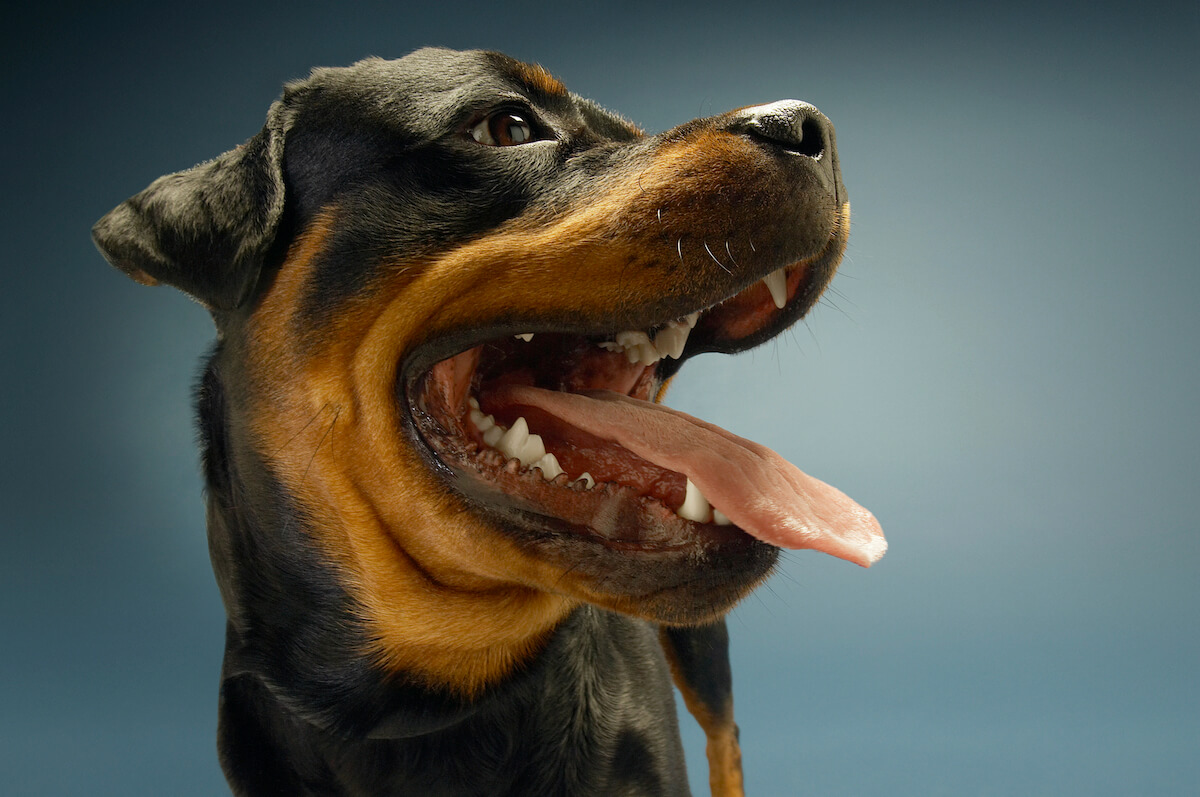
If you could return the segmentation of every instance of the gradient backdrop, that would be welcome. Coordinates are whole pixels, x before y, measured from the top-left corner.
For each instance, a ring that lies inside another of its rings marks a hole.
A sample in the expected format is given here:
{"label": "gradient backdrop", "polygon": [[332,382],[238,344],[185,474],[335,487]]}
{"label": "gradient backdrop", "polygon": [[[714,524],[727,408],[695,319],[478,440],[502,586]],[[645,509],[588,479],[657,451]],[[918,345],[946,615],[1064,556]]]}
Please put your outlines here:
{"label": "gradient backdrop", "polygon": [[[655,131],[737,106],[795,96],[814,102],[834,120],[855,215],[848,260],[823,305],[780,341],[738,358],[704,357],[683,371],[670,403],[769,445],[875,510],[890,537],[891,553],[869,572],[818,554],[790,554],[783,571],[732,615],[735,686],[751,795],[1192,795],[1200,788],[1200,569],[1198,390],[1200,6],[1073,7],[766,3],[743,1],[664,10],[639,2],[594,3],[580,9],[530,4],[123,3],[6,13],[3,34],[3,273],[0,495],[0,791],[8,795],[216,795],[224,790],[213,747],[223,614],[207,561],[189,392],[213,329],[203,310],[172,290],[142,288],[105,265],[88,240],[92,221],[155,178],[216,155],[254,134],[283,81],[368,55],[399,56],[422,44],[492,48],[542,63],[572,87]],[[686,723],[693,789],[706,794],[701,736]]]}

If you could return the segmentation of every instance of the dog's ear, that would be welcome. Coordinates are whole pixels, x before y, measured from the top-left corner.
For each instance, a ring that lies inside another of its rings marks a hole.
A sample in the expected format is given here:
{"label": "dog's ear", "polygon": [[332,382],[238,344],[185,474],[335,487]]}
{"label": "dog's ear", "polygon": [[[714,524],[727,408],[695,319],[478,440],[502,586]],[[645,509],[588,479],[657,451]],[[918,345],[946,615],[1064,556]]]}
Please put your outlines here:
{"label": "dog's ear", "polygon": [[191,169],[162,177],[106,215],[92,229],[93,240],[106,259],[138,282],[149,285],[163,283],[179,288],[213,310],[231,310],[245,300],[253,289],[264,257],[275,239],[284,205],[282,103],[274,104],[262,131],[238,148]]}

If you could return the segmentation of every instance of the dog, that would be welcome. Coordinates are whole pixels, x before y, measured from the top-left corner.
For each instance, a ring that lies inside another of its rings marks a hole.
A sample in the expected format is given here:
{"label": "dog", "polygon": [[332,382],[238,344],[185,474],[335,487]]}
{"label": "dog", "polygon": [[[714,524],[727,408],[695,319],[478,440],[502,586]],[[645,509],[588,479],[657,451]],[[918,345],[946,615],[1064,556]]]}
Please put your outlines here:
{"label": "dog", "polygon": [[810,309],[834,274],[848,236],[849,210],[830,122],[811,104],[789,100],[750,106],[652,135],[568,90],[544,69],[494,53],[425,49],[395,61],[369,59],[345,68],[323,68],[286,87],[257,136],[216,159],[158,180],[98,221],[92,235],[104,257],[139,283],[174,285],[210,310],[218,335],[200,379],[197,398],[211,559],[228,618],[219,700],[219,756],[236,795],[689,795],[671,682],[706,733],[712,794],[742,795],[741,754],[734,720],[725,613],[769,575],[782,548],[811,548],[869,567],[887,547],[871,513],[766,448],[661,404],[669,379],[694,354],[746,350],[781,333]]}

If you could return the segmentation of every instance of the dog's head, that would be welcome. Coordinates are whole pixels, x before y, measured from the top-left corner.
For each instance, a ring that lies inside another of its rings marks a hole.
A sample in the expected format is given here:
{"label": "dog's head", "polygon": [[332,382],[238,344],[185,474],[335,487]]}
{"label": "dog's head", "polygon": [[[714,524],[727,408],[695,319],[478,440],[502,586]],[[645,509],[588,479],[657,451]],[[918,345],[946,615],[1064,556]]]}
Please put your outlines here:
{"label": "dog's head", "polygon": [[323,69],[288,87],[261,133],[239,148],[188,171],[160,179],[99,222],[94,237],[108,259],[141,282],[174,284],[208,306],[220,337],[206,378],[207,460],[214,561],[234,626],[267,622],[261,605],[291,600],[303,586],[315,612],[323,599],[307,582],[324,580],[360,626],[362,640],[389,668],[468,688],[489,682],[529,652],[572,607],[583,601],[665,623],[696,623],[724,613],[768,574],[781,547],[818,549],[867,566],[886,548],[870,513],[764,448],[657,403],[681,364],[698,353],[743,351],[776,335],[805,314],[829,282],[845,246],[850,215],[830,123],[812,105],[786,100],[700,119],[653,137],[570,92],[543,70],[493,53],[423,50],[398,61],[368,60],[344,69]]}

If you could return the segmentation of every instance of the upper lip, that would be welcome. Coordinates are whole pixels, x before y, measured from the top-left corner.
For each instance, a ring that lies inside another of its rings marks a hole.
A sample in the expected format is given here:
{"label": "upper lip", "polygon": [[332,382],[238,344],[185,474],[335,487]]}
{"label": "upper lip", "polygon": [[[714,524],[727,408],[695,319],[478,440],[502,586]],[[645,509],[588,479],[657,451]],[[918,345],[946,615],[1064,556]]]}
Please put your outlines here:
{"label": "upper lip", "polygon": [[[604,322],[582,321],[568,309],[558,318],[494,322],[465,330],[455,330],[434,336],[409,350],[402,360],[399,371],[401,386],[408,400],[416,394],[419,381],[436,363],[488,341],[529,333],[539,334],[551,332],[577,335],[600,342],[613,339],[620,330],[651,330],[688,315],[699,314],[701,321],[689,336],[686,348],[679,357],[665,357],[658,362],[656,373],[660,381],[669,378],[692,356],[705,352],[731,353],[750,348],[773,335],[808,309],[789,299],[786,306],[777,310],[769,324],[746,340],[718,340],[714,332],[701,323],[706,312],[741,294],[747,289],[786,269],[820,266],[844,232],[830,237],[824,248],[809,257],[790,265],[770,267],[765,273],[735,274],[724,294],[711,297],[693,296],[687,304],[674,310],[664,310],[652,301],[639,311],[612,318]],[[411,406],[411,401],[405,400],[406,409]]]}

